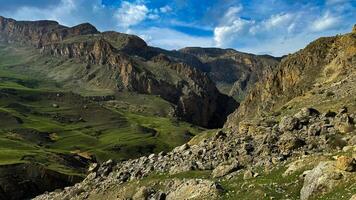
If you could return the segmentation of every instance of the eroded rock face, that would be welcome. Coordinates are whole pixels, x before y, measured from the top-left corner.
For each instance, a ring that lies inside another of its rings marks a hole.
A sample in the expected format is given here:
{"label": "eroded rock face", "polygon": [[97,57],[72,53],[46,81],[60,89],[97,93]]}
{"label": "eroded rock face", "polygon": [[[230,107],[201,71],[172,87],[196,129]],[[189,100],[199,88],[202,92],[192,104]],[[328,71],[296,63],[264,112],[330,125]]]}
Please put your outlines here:
{"label": "eroded rock face", "polygon": [[[77,72],[74,77],[80,77],[81,81],[89,87],[94,87],[100,89],[108,89],[114,91],[121,91],[125,90],[147,94],[158,95],[164,99],[176,105],[176,117],[201,126],[212,128],[222,127],[228,114],[232,112],[238,107],[238,103],[232,98],[219,92],[214,83],[206,74],[184,62],[166,57],[166,59],[159,59],[173,53],[150,47],[141,39],[136,36],[112,32],[99,33],[95,27],[87,23],[68,28],[60,25],[57,22],[49,21],[25,22],[1,17],[0,20],[0,30],[1,38],[9,42],[20,42],[25,41],[25,44],[31,44],[37,47],[43,55],[48,55],[55,56],[62,59],[70,59],[75,60],[80,63],[85,63],[87,67]],[[91,66],[101,66],[95,69],[91,70]],[[160,73],[165,73],[169,76],[161,76]],[[161,72],[155,69],[161,66]],[[171,80],[166,77],[177,77]],[[63,81],[67,80],[64,76]]]}
{"label": "eroded rock face", "polygon": [[284,112],[298,108],[301,106],[324,105],[327,107],[332,102],[337,105],[339,99],[352,99],[356,92],[352,89],[356,79],[356,72],[354,67],[356,64],[355,55],[356,57],[356,48],[355,50],[356,40],[355,33],[348,34],[331,37],[326,37],[318,39],[310,44],[305,48],[293,54],[286,56],[274,70],[264,76],[249,93],[242,103],[240,107],[230,116],[226,127],[235,127],[243,120],[266,115],[271,114],[271,112]]}
{"label": "eroded rock face", "polygon": [[190,47],[179,50],[180,53],[182,53],[181,57],[185,57],[187,61],[190,61],[192,65],[208,73],[212,80],[216,83],[218,87],[223,93],[228,94],[241,101],[245,96],[249,89],[251,89],[256,82],[261,79],[264,73],[273,68],[279,63],[279,58],[275,58],[271,56],[259,56],[240,52],[230,49],[206,48]]}

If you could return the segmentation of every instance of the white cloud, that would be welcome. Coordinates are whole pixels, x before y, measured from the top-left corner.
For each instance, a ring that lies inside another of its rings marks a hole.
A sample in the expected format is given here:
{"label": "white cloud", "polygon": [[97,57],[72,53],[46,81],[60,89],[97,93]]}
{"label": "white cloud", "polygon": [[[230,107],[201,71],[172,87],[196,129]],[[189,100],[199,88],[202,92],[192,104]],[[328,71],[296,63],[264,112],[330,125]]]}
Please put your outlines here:
{"label": "white cloud", "polygon": [[326,12],[323,16],[315,20],[311,25],[311,30],[317,32],[328,30],[334,28],[338,25],[339,19],[338,17],[331,16],[329,12]]}
{"label": "white cloud", "polygon": [[149,12],[149,9],[145,6],[147,5],[141,4],[132,3],[125,1],[123,1],[120,8],[116,11],[115,16],[118,21],[118,26],[128,29],[131,26],[135,25],[145,20]]}
{"label": "white cloud", "polygon": [[184,47],[193,46],[206,47],[210,47],[214,45],[214,40],[210,37],[192,36],[172,29],[166,28],[150,27],[152,28],[137,30],[131,30],[134,32],[144,39],[145,39],[148,44],[154,46],[156,46],[167,49],[179,49]]}
{"label": "white cloud", "polygon": [[10,15],[14,18],[21,20],[35,20],[44,19],[61,21],[66,18],[65,17],[78,8],[77,4],[80,0],[79,1],[69,0],[61,0],[59,4],[55,6],[48,9],[43,9],[35,7],[27,6],[19,7],[15,12],[11,13],[5,13],[6,15]]}
{"label": "white cloud", "polygon": [[238,17],[237,16],[243,9],[242,5],[238,5],[240,6],[233,6],[228,9],[223,17],[220,21],[221,24],[230,24],[234,22]]}
{"label": "white cloud", "polygon": [[239,18],[236,18],[231,24],[227,25],[219,26],[214,29],[214,39],[216,43],[216,46],[221,47],[229,45],[233,42],[238,38],[240,34],[246,34],[254,23],[256,23],[254,21],[250,21]]}
{"label": "white cloud", "polygon": [[276,27],[285,26],[285,27],[289,25],[293,18],[293,14],[289,13],[284,13],[286,14],[281,14],[273,15],[267,20],[264,22],[264,26],[268,29],[271,29]]}
{"label": "white cloud", "polygon": [[166,5],[167,6],[162,7],[159,9],[161,13],[167,13],[172,11],[173,10],[170,6]]}

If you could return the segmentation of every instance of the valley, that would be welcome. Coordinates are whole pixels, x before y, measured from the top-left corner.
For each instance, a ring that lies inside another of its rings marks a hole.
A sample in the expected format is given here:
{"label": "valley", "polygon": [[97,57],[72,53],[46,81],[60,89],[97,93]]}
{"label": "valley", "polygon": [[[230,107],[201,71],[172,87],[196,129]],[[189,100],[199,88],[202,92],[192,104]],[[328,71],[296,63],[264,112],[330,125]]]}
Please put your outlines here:
{"label": "valley", "polygon": [[349,33],[317,39],[299,51],[282,57],[249,54],[230,49],[189,47],[172,51],[150,46],[138,36],[110,31],[100,32],[93,25],[86,23],[70,27],[64,26],[54,21],[18,21],[0,16],[0,199],[25,199],[32,198],[40,200],[67,199],[299,199],[353,199],[356,194],[356,159],[355,155],[356,135],[356,88],[356,27]]}

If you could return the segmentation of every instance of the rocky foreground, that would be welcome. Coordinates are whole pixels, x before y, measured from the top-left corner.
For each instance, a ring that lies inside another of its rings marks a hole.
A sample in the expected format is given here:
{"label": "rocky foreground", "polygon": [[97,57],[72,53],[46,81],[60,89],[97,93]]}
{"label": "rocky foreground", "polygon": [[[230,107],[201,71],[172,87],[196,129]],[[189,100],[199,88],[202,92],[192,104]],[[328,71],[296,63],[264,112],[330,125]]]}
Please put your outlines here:
{"label": "rocky foreground", "polygon": [[[214,136],[175,148],[172,152],[155,154],[119,163],[115,163],[110,160],[100,166],[94,163],[89,170],[89,174],[84,181],[72,187],[68,187],[61,191],[50,192],[34,199],[95,199],[99,197],[123,199],[127,198],[140,199],[218,199],[232,191],[221,186],[218,182],[232,178],[243,172],[243,177],[241,181],[260,176],[257,171],[262,167],[267,174],[277,167],[282,166],[287,167],[282,176],[288,176],[295,173],[311,163],[313,167],[309,170],[302,172],[300,178],[304,182],[300,192],[300,199],[307,199],[327,193],[339,186],[356,180],[356,156],[355,113],[348,113],[347,108],[342,108],[337,112],[320,113],[312,108],[304,108],[295,115],[282,118],[279,122],[272,118],[261,120],[257,123],[241,124],[238,133],[218,131]],[[144,179],[154,174],[179,174],[189,171],[211,171],[210,175],[203,179],[192,178],[188,179],[175,179],[159,181],[152,185],[134,189],[130,191],[125,191],[125,187],[129,187],[135,180]]]}

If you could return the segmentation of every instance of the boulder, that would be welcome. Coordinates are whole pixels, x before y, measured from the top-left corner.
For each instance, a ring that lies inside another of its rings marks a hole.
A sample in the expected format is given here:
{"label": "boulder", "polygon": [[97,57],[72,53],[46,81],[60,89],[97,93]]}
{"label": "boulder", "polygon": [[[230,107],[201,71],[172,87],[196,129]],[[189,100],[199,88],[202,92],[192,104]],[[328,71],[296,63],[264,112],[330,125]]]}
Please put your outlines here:
{"label": "boulder", "polygon": [[341,133],[347,133],[352,132],[355,128],[355,124],[353,118],[349,116],[350,115],[344,113],[344,114],[339,115],[336,117],[335,128]]}
{"label": "boulder", "polygon": [[353,158],[345,156],[341,156],[337,158],[336,167],[341,170],[349,172],[352,172],[356,170],[356,160]]}
{"label": "boulder", "polygon": [[222,191],[222,190],[221,186],[214,182],[208,180],[196,179],[190,179],[188,180],[180,181],[176,180],[171,186],[172,190],[167,193],[166,199],[168,200],[187,199],[191,200],[212,199],[218,199],[219,195]]}
{"label": "boulder", "polygon": [[226,175],[239,169],[240,169],[240,166],[238,162],[235,162],[231,164],[224,164],[220,165],[213,170],[212,174],[211,174],[213,178],[217,178],[222,177]]}
{"label": "boulder", "polygon": [[281,136],[279,141],[278,142],[278,146],[282,153],[283,152],[287,152],[296,149],[305,145],[305,141],[299,138],[293,134],[289,132],[287,132]]}
{"label": "boulder", "polygon": [[304,108],[299,111],[299,112],[294,115],[295,118],[300,119],[298,120],[302,123],[308,123],[310,118],[312,117],[316,117],[320,115],[319,111],[313,108]]}
{"label": "boulder", "polygon": [[329,192],[338,185],[342,183],[345,179],[345,175],[338,170],[335,166],[335,162],[331,161],[323,161],[325,162],[321,162],[314,168],[305,173],[306,174],[304,180],[303,186],[300,192],[300,199],[303,200],[311,199],[312,198]]}

